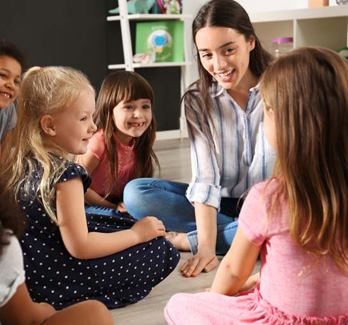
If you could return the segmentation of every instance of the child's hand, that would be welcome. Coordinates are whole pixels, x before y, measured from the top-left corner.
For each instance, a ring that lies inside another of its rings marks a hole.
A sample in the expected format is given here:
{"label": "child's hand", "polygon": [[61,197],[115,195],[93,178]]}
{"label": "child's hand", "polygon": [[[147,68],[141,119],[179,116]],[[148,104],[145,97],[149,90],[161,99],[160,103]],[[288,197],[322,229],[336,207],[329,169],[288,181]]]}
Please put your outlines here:
{"label": "child's hand", "polygon": [[131,229],[133,231],[136,233],[139,239],[139,243],[143,243],[160,236],[164,236],[166,235],[165,231],[165,227],[163,224],[163,222],[155,217],[145,217],[134,224]]}
{"label": "child's hand", "polygon": [[126,213],[128,212],[126,208],[124,203],[123,202],[119,202],[117,206],[117,210],[121,212],[122,213]]}

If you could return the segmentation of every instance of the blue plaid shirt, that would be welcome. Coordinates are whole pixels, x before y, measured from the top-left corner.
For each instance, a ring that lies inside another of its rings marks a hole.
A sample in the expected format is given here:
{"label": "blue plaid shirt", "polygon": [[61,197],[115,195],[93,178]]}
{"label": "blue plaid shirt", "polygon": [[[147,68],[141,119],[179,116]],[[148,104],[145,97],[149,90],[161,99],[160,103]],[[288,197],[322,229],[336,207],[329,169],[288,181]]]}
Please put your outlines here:
{"label": "blue plaid shirt", "polygon": [[204,119],[212,134],[213,145],[215,152],[210,143],[210,137],[203,133],[205,129],[202,125],[202,100],[198,92],[188,93],[185,99],[185,111],[191,148],[192,179],[187,190],[186,195],[189,201],[203,203],[219,209],[220,203],[222,197],[238,198],[253,185],[266,179],[271,176],[276,158],[276,153],[267,142],[263,130],[263,104],[260,94],[258,85],[250,89],[245,109],[244,111],[231,96],[218,84],[214,83],[211,90],[211,94],[214,104],[212,115],[215,131],[208,119]]}

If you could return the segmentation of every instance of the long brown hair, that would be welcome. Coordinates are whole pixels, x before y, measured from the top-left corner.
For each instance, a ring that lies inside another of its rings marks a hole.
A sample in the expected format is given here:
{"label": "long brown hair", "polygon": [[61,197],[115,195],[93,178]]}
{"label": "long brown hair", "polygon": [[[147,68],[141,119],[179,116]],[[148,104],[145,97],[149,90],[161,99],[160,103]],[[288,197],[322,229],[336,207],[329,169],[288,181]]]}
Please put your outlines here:
{"label": "long brown hair", "polygon": [[[192,34],[193,40],[196,44],[196,35],[199,30],[206,27],[224,27],[234,29],[244,36],[246,41],[249,41],[252,36],[255,40],[255,47],[250,53],[250,57],[249,68],[253,75],[260,77],[273,59],[273,56],[263,48],[254,30],[253,26],[247,13],[243,7],[237,2],[233,0],[212,0],[201,7],[194,20],[192,26]],[[200,79],[193,84],[185,95],[193,91],[199,91],[202,97],[202,103],[203,115],[208,117],[208,121],[212,122],[211,108],[213,107],[210,95],[210,90],[213,83],[213,78],[209,72],[204,68],[199,58],[198,50],[196,45],[196,53],[198,68]]]}
{"label": "long brown hair", "polygon": [[[149,99],[151,103],[152,109],[154,104],[154,93],[149,83],[143,77],[136,73],[127,71],[118,71],[109,74],[104,80],[99,94],[96,106],[96,122],[97,128],[104,130],[105,139],[106,153],[109,164],[109,177],[106,197],[110,194],[112,186],[118,181],[118,164],[117,147],[114,135],[116,128],[113,118],[113,109],[122,101],[128,102],[140,99]],[[155,119],[153,116],[151,122],[147,129],[140,137],[135,139],[134,151],[136,156],[136,169],[132,177],[152,177],[154,174],[154,165],[160,166],[156,155],[153,149],[153,145],[156,137],[156,124]]]}
{"label": "long brown hair", "polygon": [[348,116],[348,62],[332,50],[321,48],[300,48],[274,62],[265,73],[261,82],[261,89],[266,108],[274,111],[278,155],[274,174],[280,181],[280,186],[275,203],[283,195],[288,199],[290,218],[290,235],[294,241],[309,252],[314,253],[318,258],[329,253],[343,271],[348,272]]}

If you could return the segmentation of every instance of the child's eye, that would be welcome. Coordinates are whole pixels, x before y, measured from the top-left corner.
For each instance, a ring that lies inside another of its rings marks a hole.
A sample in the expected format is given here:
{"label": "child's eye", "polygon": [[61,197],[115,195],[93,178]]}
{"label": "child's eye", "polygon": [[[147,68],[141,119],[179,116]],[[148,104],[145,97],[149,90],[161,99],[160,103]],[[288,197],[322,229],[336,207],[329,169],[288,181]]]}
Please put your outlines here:
{"label": "child's eye", "polygon": [[0,77],[2,78],[6,78],[6,74],[2,73],[0,73]]}
{"label": "child's eye", "polygon": [[21,80],[15,80],[14,82],[16,85],[20,85],[21,84]]}
{"label": "child's eye", "polygon": [[149,109],[152,107],[149,105],[143,105],[142,108],[145,109]]}
{"label": "child's eye", "polygon": [[234,48],[228,48],[230,49],[226,49],[226,53],[229,54],[233,53],[235,50]]}
{"label": "child's eye", "polygon": [[87,119],[87,117],[84,117],[79,120],[81,121],[86,121]]}
{"label": "child's eye", "polygon": [[125,105],[124,108],[125,109],[129,110],[133,108],[131,105]]}

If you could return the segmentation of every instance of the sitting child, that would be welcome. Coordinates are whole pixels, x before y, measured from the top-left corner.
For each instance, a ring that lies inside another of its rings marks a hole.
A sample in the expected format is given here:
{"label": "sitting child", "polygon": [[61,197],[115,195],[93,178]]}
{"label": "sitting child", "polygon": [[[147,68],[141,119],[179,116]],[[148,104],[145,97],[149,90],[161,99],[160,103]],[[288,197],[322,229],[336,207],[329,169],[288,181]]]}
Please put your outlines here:
{"label": "sitting child", "polygon": [[179,253],[165,238],[165,229],[162,222],[153,216],[137,222],[131,218],[117,214],[105,216],[85,213],[84,200],[84,192],[90,184],[90,179],[85,169],[69,160],[70,155],[83,155],[87,150],[88,143],[96,129],[93,119],[95,108],[95,93],[86,77],[81,72],[65,67],[34,67],[27,72],[23,79],[18,103],[19,115],[13,138],[14,148],[2,171],[0,177],[8,178],[8,185],[14,192],[27,218],[27,227],[20,241],[23,250],[28,289],[35,301],[49,302],[58,309],[71,305],[79,301],[95,299],[100,301],[110,308],[120,307],[137,302],[149,294],[153,287],[166,278],[174,269],[179,260]]}
{"label": "sitting child", "polygon": [[[239,227],[231,248],[219,267],[210,292],[194,294],[177,294],[170,299],[164,312],[168,324],[257,324],[316,324],[348,324],[348,136],[348,62],[336,53],[325,48],[300,48],[276,60],[264,74],[261,87],[265,104],[264,111],[265,134],[269,143],[278,153],[273,179],[254,185],[244,203],[239,220]],[[260,251],[261,255],[260,283],[253,289],[237,294],[251,274]]]}
{"label": "sitting child", "polygon": [[15,126],[17,118],[16,109],[14,103],[18,96],[21,80],[21,75],[24,69],[25,63],[24,55],[13,42],[4,39],[0,39],[0,158],[7,155],[9,139],[11,135],[11,131]]}
{"label": "sitting child", "polygon": [[86,211],[96,213],[100,211],[105,214],[105,209],[99,209],[96,207],[103,207],[116,209],[123,213],[127,211],[123,203],[123,191],[126,184],[131,180],[138,177],[152,177],[154,172],[154,163],[159,164],[153,149],[156,131],[156,124],[152,112],[154,101],[154,93],[148,82],[141,76],[135,72],[119,71],[110,74],[104,79],[98,98],[96,112],[96,122],[98,130],[92,137],[88,145],[88,150],[86,154],[77,158],[77,162],[83,165],[88,172],[92,179],[92,183],[85,196],[87,204]]}

